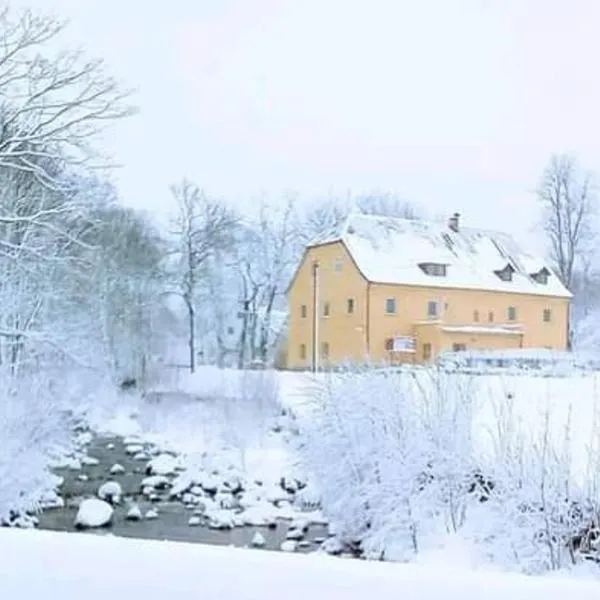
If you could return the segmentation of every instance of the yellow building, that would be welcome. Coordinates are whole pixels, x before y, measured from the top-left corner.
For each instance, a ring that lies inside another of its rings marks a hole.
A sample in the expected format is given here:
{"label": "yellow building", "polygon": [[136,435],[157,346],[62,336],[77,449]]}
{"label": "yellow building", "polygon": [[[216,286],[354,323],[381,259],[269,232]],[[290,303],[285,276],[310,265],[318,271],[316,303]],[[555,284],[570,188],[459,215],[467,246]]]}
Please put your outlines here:
{"label": "yellow building", "polygon": [[461,228],[458,214],[453,215],[447,224],[358,214],[351,215],[335,235],[307,247],[288,290],[287,367],[293,369],[338,365],[346,362],[387,361],[394,363],[427,363],[446,351],[539,348],[563,350],[567,347],[568,317],[571,294],[545,262],[520,248],[510,236],[501,233]]}

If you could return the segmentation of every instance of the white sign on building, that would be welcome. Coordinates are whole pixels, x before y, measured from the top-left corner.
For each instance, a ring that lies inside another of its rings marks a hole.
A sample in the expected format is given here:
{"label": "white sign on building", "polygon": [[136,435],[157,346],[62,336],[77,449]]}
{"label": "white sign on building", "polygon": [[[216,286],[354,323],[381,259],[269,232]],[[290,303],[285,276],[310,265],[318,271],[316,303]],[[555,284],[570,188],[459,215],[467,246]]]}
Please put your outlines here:
{"label": "white sign on building", "polygon": [[393,352],[415,352],[415,348],[416,346],[414,337],[404,336],[399,336],[394,338],[393,343]]}

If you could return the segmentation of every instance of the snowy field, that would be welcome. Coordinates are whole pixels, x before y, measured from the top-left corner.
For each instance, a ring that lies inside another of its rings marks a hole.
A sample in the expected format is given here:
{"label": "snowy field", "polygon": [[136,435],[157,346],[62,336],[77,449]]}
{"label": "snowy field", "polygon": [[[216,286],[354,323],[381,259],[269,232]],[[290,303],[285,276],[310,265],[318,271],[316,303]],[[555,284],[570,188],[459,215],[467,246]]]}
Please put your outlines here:
{"label": "snowy field", "polygon": [[441,566],[434,568],[336,559],[318,555],[303,556],[176,543],[129,540],[111,537],[81,536],[46,532],[1,530],[0,535],[0,579],[2,583],[2,598],[6,600],[32,600],[50,595],[65,600],[123,600],[138,597],[150,600],[178,597],[249,600],[325,598],[351,600],[362,600],[366,598],[416,600],[508,600],[563,600],[567,598],[594,598],[598,596],[598,582],[552,578],[528,578],[514,575],[487,573],[470,573]]}

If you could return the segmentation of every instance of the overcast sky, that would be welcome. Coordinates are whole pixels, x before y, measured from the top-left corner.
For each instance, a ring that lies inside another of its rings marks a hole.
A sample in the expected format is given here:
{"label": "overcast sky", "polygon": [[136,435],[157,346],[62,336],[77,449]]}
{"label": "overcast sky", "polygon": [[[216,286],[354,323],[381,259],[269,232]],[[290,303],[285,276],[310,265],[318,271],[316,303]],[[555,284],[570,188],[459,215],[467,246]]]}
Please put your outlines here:
{"label": "overcast sky", "polygon": [[164,213],[169,205],[168,185],[186,174],[211,193],[244,204],[264,191],[274,200],[287,190],[307,199],[379,189],[399,194],[435,214],[461,211],[464,224],[505,229],[519,235],[530,230],[536,219],[532,192],[551,151],[575,152],[588,169],[600,168],[600,86],[597,82],[597,61],[600,54],[600,2],[593,0],[177,0],[159,3],[137,0],[20,0],[15,3],[51,9],[72,20],[69,36],[105,58],[118,76],[138,89],[139,117],[116,128],[110,144],[123,167],[118,178],[123,201]]}

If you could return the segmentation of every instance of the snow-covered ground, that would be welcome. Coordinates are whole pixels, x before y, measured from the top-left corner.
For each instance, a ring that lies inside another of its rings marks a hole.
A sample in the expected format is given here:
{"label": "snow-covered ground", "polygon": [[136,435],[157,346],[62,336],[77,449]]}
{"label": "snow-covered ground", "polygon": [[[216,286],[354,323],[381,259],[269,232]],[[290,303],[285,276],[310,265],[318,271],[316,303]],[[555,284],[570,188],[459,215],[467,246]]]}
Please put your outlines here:
{"label": "snow-covered ground", "polygon": [[134,597],[152,600],[176,597],[249,600],[325,598],[351,600],[362,600],[366,598],[416,600],[508,600],[563,600],[567,598],[594,598],[598,596],[598,583],[593,581],[553,578],[528,578],[521,576],[449,569],[442,564],[426,567],[334,559],[318,555],[303,556],[197,545],[34,531],[0,530],[0,576],[3,600],[31,600],[51,596],[66,600],[129,600]]}

